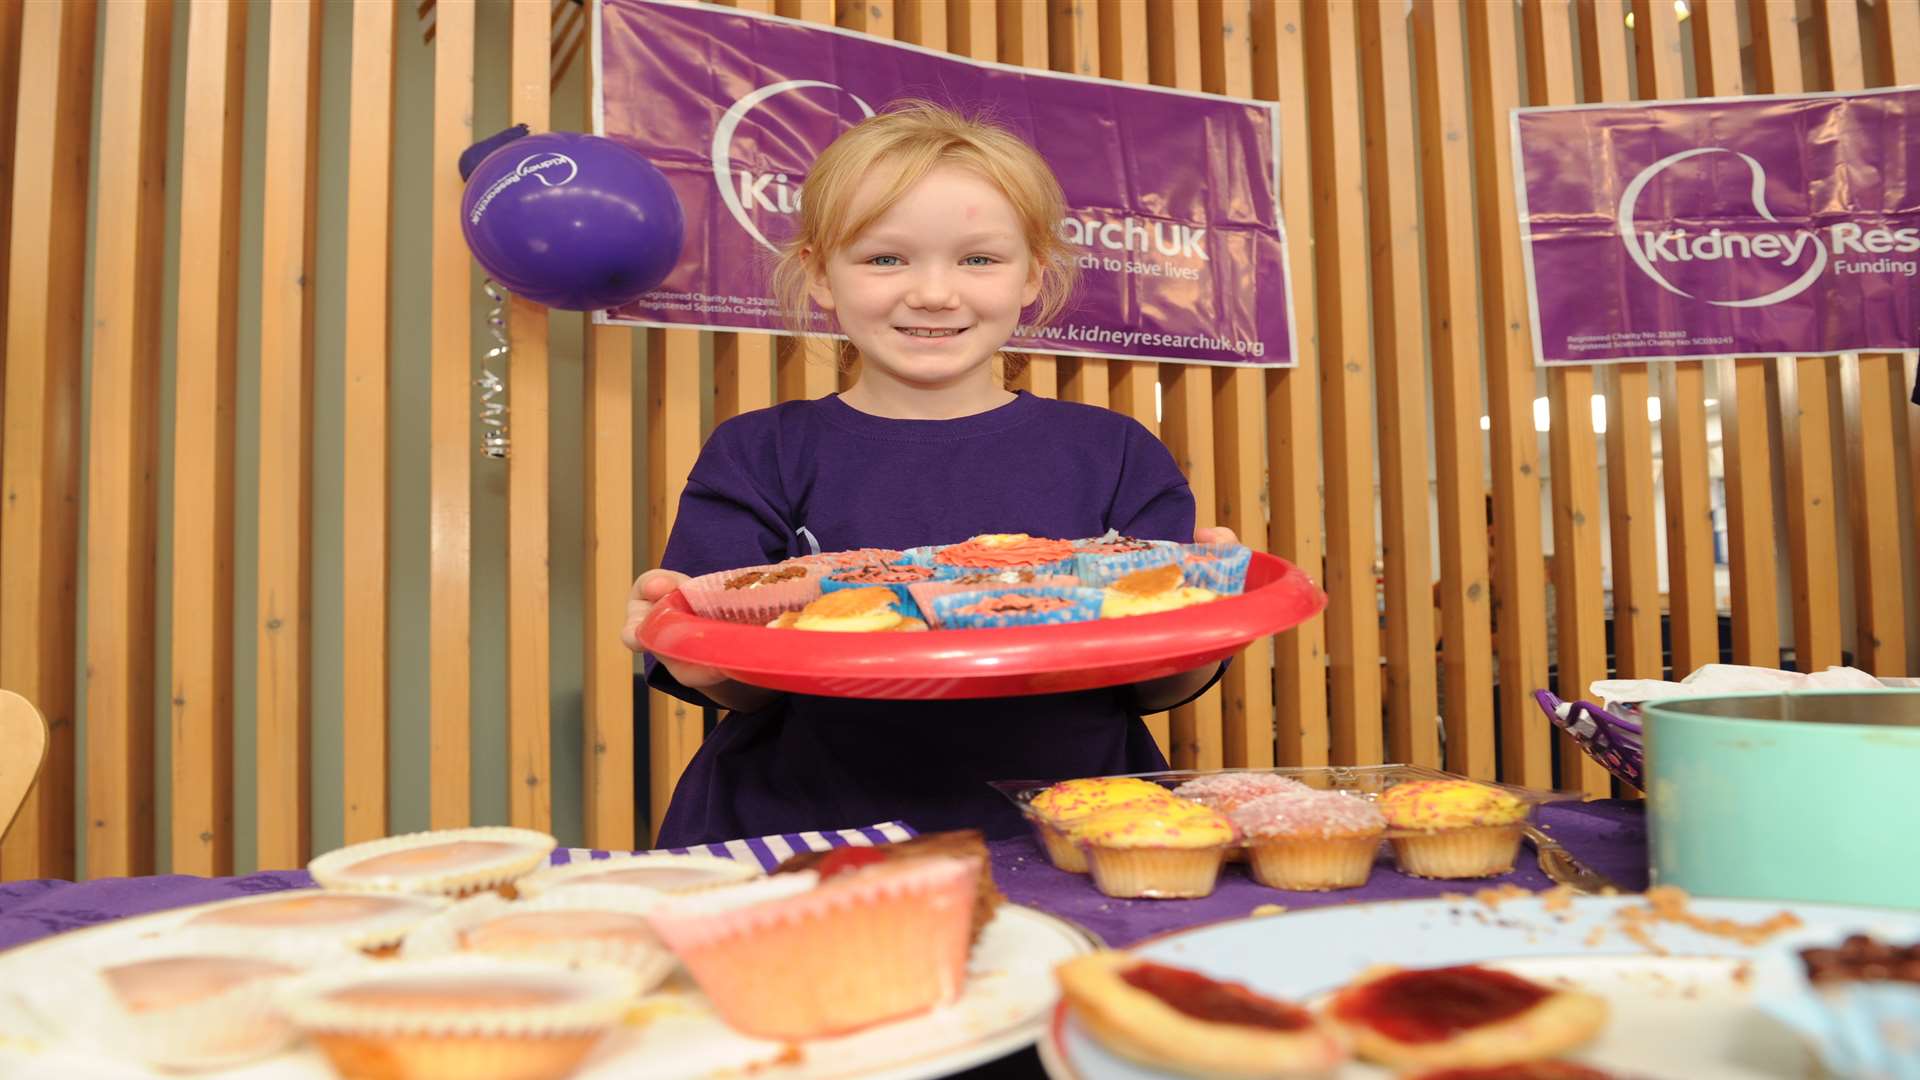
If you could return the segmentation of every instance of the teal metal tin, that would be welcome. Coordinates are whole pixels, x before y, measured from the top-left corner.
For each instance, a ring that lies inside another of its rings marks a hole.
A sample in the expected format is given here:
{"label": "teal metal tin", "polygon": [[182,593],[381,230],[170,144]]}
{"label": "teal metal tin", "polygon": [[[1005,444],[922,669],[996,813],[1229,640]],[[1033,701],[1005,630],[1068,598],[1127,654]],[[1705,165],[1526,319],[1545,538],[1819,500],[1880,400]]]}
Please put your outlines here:
{"label": "teal metal tin", "polygon": [[1855,691],[1728,695],[1654,702],[1643,707],[1652,881],[1702,896],[1817,901],[1920,909],[1920,690],[1859,690]]}

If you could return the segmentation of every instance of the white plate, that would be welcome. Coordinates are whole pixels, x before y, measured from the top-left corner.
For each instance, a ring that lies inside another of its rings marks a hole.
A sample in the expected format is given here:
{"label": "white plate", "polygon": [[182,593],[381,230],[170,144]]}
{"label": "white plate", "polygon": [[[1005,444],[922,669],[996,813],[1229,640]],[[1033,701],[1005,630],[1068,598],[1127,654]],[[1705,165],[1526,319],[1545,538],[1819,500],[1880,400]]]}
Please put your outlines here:
{"label": "white plate", "polygon": [[[800,1043],[797,1062],[787,1045],[744,1037],[725,1027],[681,971],[641,1006],[649,1021],[621,1029],[600,1046],[573,1080],[611,1080],[643,1075],[653,1080],[706,1077],[722,1070],[752,1071],[757,1080],[897,1080],[941,1076],[1008,1054],[1036,1040],[1058,1000],[1050,969],[1057,963],[1096,947],[1089,934],[1064,921],[1034,909],[1003,904],[973,952],[968,983],[959,1001],[930,1013],[844,1037]],[[204,906],[119,921],[0,953],[0,1077],[59,1077],[63,1080],[176,1080],[178,1076],[103,1057],[78,1041],[56,1041],[6,988],[55,974],[64,949],[82,944],[90,950],[120,934],[128,940],[164,932]],[[235,1069],[195,1073],[195,1077],[223,1080],[336,1080],[317,1050],[297,1049]]]}
{"label": "white plate", "polygon": [[[1550,912],[1535,898],[1509,900],[1494,908],[1475,900],[1410,900],[1314,909],[1294,914],[1237,920],[1155,938],[1133,950],[1156,961],[1189,968],[1287,1000],[1313,1004],[1370,966],[1386,962],[1411,967],[1480,962],[1543,981],[1564,980],[1607,999],[1611,1016],[1600,1040],[1566,1057],[1613,1073],[1649,1080],[1747,1080],[1819,1076],[1812,1054],[1791,1033],[1754,1005],[1753,962],[1786,936],[1753,947],[1668,922],[1650,925],[1650,938],[1669,955],[1660,955],[1618,932],[1620,909],[1645,906],[1644,897],[1580,897],[1566,910]],[[1920,934],[1920,914],[1798,903],[1694,899],[1687,904],[1691,913],[1754,925],[1788,909],[1807,925],[1796,937],[1830,928],[1835,937],[1857,929],[1908,941]],[[1110,1053],[1080,1025],[1063,1003],[1039,1046],[1041,1061],[1053,1080],[1159,1080],[1172,1076]],[[1348,1065],[1340,1080],[1371,1080],[1392,1075],[1372,1066]]]}

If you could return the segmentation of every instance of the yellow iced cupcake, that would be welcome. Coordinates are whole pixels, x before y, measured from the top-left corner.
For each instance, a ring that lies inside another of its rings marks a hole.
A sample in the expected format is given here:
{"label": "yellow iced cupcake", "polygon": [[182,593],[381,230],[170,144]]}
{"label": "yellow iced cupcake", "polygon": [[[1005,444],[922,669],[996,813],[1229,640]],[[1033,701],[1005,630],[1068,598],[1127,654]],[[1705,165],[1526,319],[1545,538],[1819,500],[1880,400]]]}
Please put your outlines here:
{"label": "yellow iced cupcake", "polygon": [[1217,599],[1219,595],[1208,589],[1184,585],[1181,568],[1173,563],[1128,573],[1104,591],[1101,618],[1117,618],[1170,611]]}
{"label": "yellow iced cupcake", "polygon": [[1172,797],[1166,788],[1148,781],[1130,777],[1096,778],[1072,779],[1055,784],[1033,798],[1030,807],[1040,818],[1036,825],[1050,860],[1056,868],[1075,873],[1088,873],[1089,868],[1085,855],[1068,837],[1068,831],[1076,824],[1091,815],[1119,806],[1144,800],[1164,800]]}
{"label": "yellow iced cupcake", "polygon": [[1402,834],[1390,837],[1400,869],[1409,875],[1431,878],[1475,878],[1502,874],[1511,871],[1529,808],[1527,802],[1499,789],[1462,780],[1430,780],[1398,784],[1381,794],[1378,805],[1390,829]]}
{"label": "yellow iced cupcake", "polygon": [[1096,887],[1111,897],[1188,898],[1210,895],[1226,853],[1237,837],[1231,822],[1219,812],[1187,800],[1169,798],[1119,806],[1087,817],[1069,831],[1074,842],[1086,851]]}
{"label": "yellow iced cupcake", "polygon": [[894,605],[898,598],[890,588],[877,586],[828,592],[796,612],[788,612],[767,625],[774,628],[838,632],[881,632],[925,630],[927,625],[921,620],[904,616]]}

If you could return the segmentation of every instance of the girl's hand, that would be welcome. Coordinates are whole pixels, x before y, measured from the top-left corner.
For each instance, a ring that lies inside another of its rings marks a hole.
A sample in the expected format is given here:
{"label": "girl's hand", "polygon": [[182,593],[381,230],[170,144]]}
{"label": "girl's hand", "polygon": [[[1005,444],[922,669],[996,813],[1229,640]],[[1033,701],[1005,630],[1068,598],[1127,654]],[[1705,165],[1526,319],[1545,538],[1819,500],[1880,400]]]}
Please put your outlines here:
{"label": "girl's hand", "polygon": [[[638,639],[639,628],[658,601],[690,579],[686,574],[657,568],[645,572],[636,580],[629,595],[626,622],[622,631],[623,644],[636,653],[643,651]],[[667,660],[659,659],[683,686],[693,689],[704,689],[726,681],[726,677],[716,669]]]}
{"label": "girl's hand", "polygon": [[1232,545],[1240,542],[1232,529],[1221,526],[1201,527],[1195,529],[1194,544],[1219,544]]}

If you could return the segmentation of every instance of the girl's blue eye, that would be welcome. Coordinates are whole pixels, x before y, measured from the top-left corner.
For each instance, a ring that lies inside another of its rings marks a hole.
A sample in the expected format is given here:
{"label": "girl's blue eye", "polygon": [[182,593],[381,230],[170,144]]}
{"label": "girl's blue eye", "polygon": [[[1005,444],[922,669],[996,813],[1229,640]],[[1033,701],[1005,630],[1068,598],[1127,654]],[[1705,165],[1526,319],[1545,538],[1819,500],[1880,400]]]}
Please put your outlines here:
{"label": "girl's blue eye", "polygon": [[984,266],[993,265],[997,260],[990,256],[982,255],[967,256],[963,261],[963,265],[972,266]]}
{"label": "girl's blue eye", "polygon": [[870,265],[884,267],[888,267],[900,265],[901,261],[898,256],[890,255],[877,255],[865,260]]}

